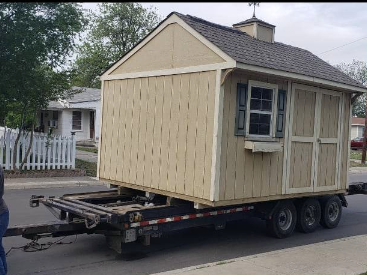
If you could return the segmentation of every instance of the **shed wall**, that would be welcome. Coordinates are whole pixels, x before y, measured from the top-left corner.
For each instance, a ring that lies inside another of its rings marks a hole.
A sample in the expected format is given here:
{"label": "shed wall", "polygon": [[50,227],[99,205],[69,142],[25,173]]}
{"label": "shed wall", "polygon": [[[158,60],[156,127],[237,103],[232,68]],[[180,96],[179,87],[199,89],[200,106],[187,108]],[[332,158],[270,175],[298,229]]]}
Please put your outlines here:
{"label": "shed wall", "polygon": [[170,192],[208,200],[210,196],[214,110],[216,71],[209,72],[191,73],[186,74],[121,80],[105,81],[103,91],[103,119],[101,135],[101,149],[99,171],[100,178],[125,183],[130,186]]}
{"label": "shed wall", "polygon": [[225,60],[220,57],[178,24],[174,23],[169,25],[166,27],[146,44],[112,72],[111,75],[117,74],[137,72],[159,70],[176,68],[211,64],[225,62]]}
{"label": "shed wall", "polygon": [[[248,83],[249,79],[268,83],[277,84],[279,89],[288,90],[288,81],[258,74],[234,72],[224,82],[224,99],[222,133],[220,164],[219,201],[227,204],[231,201],[244,202],[249,201],[268,200],[270,196],[276,198],[290,196],[304,195],[305,191],[300,191],[295,194],[285,195],[283,185],[283,164],[284,152],[262,153],[253,153],[249,150],[244,150],[245,136],[235,136],[236,97],[237,93],[237,83]],[[351,94],[344,92],[337,92],[341,94],[340,99],[343,105],[342,122],[340,181],[340,186],[336,187],[335,191],[344,190],[348,181],[348,170],[350,110]],[[302,106],[295,106],[294,109],[300,112],[302,116],[294,116],[292,132],[304,136],[312,136],[314,121],[310,118],[314,117],[316,99],[311,92],[304,92],[300,90],[297,95],[304,96],[305,101]],[[314,185],[320,189],[313,192],[322,193],[320,187],[335,184],[336,182],[334,165],[329,160],[337,157],[336,145],[325,144],[319,147],[321,151],[319,162],[321,170],[317,169],[320,176],[318,182]],[[321,122],[320,137],[328,138],[336,137],[338,128],[337,111],[332,103],[335,98],[323,95],[323,107],[320,117]],[[303,155],[303,153],[293,154],[290,163],[295,163],[300,176],[306,167],[311,167],[312,154]],[[311,181],[311,175],[306,175],[296,180],[291,175],[290,187],[302,187],[303,182]],[[301,152],[312,151],[312,144],[295,142],[291,150],[297,150]],[[284,137],[278,140],[284,144]],[[328,161],[321,161],[328,155]],[[331,167],[323,167],[324,163]],[[285,130],[290,125],[285,124]],[[289,101],[285,108],[289,108]]]}
{"label": "shed wall", "polygon": [[237,83],[243,83],[247,84],[249,80],[253,80],[277,84],[279,89],[287,90],[287,81],[281,80],[275,78],[262,76],[254,74],[242,74],[234,72],[230,75],[225,82],[224,87],[224,103],[223,116],[220,169],[220,181],[219,200],[231,200],[249,198],[265,197],[273,195],[280,195],[282,191],[283,152],[270,153],[253,153],[249,150],[245,150],[245,136],[234,136],[235,128]]}

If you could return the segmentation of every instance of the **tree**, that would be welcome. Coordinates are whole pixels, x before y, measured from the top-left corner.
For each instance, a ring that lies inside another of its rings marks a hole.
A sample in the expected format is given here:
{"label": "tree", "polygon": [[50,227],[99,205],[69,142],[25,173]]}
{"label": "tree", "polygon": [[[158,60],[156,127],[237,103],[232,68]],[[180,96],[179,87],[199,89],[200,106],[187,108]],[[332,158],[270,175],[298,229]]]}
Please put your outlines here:
{"label": "tree", "polygon": [[98,5],[99,9],[99,14],[90,14],[91,22],[87,36],[87,40],[78,48],[78,54],[73,69],[74,73],[73,80],[73,85],[78,86],[100,88],[100,83],[99,76],[110,66],[117,61],[151,31],[159,22],[160,18],[152,8],[147,9],[138,3],[103,3]]}
{"label": "tree", "polygon": [[[32,131],[32,137],[36,119],[36,115],[39,110],[46,107],[49,101],[68,96],[72,93],[70,87],[70,73],[62,68],[75,46],[75,37],[83,30],[83,26],[87,23],[83,16],[83,12],[79,5],[74,3],[55,3],[29,2],[27,3],[0,3],[0,92],[0,97],[4,111],[0,112],[0,121],[5,121],[8,125],[19,129],[18,135],[15,142],[16,146],[23,131],[27,129]],[[16,150],[13,150],[13,169],[15,169],[15,160]]]}
{"label": "tree", "polygon": [[[337,68],[355,80],[361,83],[366,86],[367,86],[367,63],[362,61],[354,60],[353,61],[353,62],[349,64],[343,63],[336,65]],[[357,99],[353,105],[352,113],[353,115],[358,117],[363,118],[366,116],[366,95],[364,94]]]}

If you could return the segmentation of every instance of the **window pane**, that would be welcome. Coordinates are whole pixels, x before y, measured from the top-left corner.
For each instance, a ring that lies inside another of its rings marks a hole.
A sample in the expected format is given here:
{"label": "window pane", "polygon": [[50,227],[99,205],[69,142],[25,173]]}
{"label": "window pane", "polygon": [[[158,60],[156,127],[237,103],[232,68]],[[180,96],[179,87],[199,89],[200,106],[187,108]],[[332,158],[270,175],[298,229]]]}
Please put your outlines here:
{"label": "window pane", "polygon": [[259,124],[250,124],[249,130],[249,134],[259,135],[257,134],[259,134]]}
{"label": "window pane", "polygon": [[271,111],[272,109],[272,101],[264,100],[262,100],[262,106],[261,110],[264,111]]}
{"label": "window pane", "polygon": [[256,87],[252,87],[251,92],[251,98],[254,98],[261,99],[261,90],[263,89]]}
{"label": "window pane", "polygon": [[261,100],[255,99],[251,99],[250,109],[253,110],[261,110]]}
{"label": "window pane", "polygon": [[270,89],[262,89],[262,99],[271,100],[272,100],[272,92],[274,92]]}
{"label": "window pane", "polygon": [[265,114],[260,114],[260,116],[259,123],[266,124],[270,124],[271,115]]}
{"label": "window pane", "polygon": [[250,123],[259,123],[260,121],[260,114],[256,113],[251,113],[250,116]]}
{"label": "window pane", "polygon": [[270,133],[270,125],[268,124],[260,124],[259,127],[259,135],[269,135]]}

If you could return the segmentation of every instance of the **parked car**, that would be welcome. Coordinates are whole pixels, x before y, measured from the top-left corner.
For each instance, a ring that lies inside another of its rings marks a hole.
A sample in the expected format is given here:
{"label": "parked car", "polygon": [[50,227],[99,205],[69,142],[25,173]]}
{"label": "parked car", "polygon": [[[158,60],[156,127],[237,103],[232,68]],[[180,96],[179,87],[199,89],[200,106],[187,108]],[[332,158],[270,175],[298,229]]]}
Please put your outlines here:
{"label": "parked car", "polygon": [[351,149],[358,150],[358,149],[362,149],[363,147],[363,137],[356,137],[358,138],[353,138],[355,139],[351,140]]}

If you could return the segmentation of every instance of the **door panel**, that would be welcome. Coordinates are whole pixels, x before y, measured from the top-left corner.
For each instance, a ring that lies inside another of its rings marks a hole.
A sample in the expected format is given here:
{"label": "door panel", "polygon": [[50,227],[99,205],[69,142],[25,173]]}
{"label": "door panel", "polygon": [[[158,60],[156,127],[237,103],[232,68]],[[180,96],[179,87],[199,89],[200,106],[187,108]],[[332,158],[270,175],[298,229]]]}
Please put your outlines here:
{"label": "door panel", "polygon": [[341,120],[341,97],[339,93],[299,84],[293,84],[291,95],[289,116],[290,128],[288,131],[287,157],[287,168],[285,184],[285,193],[289,194],[294,193],[302,193],[307,192],[333,190],[337,189],[340,157],[340,142],[339,137],[341,132],[340,118]]}
{"label": "door panel", "polygon": [[340,143],[338,139],[340,131],[341,107],[341,98],[338,93],[334,95],[329,93],[325,94],[324,93],[320,95],[321,104],[320,109],[320,119],[318,132],[317,147],[316,149],[317,153],[316,167],[318,168],[315,177],[315,185],[314,190],[319,191],[336,190],[338,185],[339,157],[339,153]]}
{"label": "door panel", "polygon": [[314,162],[315,140],[315,118],[316,92],[307,89],[307,87],[296,84],[292,90],[291,98],[290,119],[290,125],[291,125],[288,149],[288,168],[288,185],[286,185],[286,193],[292,193],[313,192],[313,170]]}
{"label": "door panel", "polygon": [[292,142],[291,149],[291,163],[302,163],[302,165],[292,165],[290,172],[290,188],[312,188],[312,174],[311,167],[312,169],[312,164],[313,144],[309,142]]}
{"label": "door panel", "polygon": [[315,105],[316,98],[316,94],[317,93],[299,89],[295,89],[294,94],[294,107],[293,128],[292,135],[295,136],[314,137]]}

